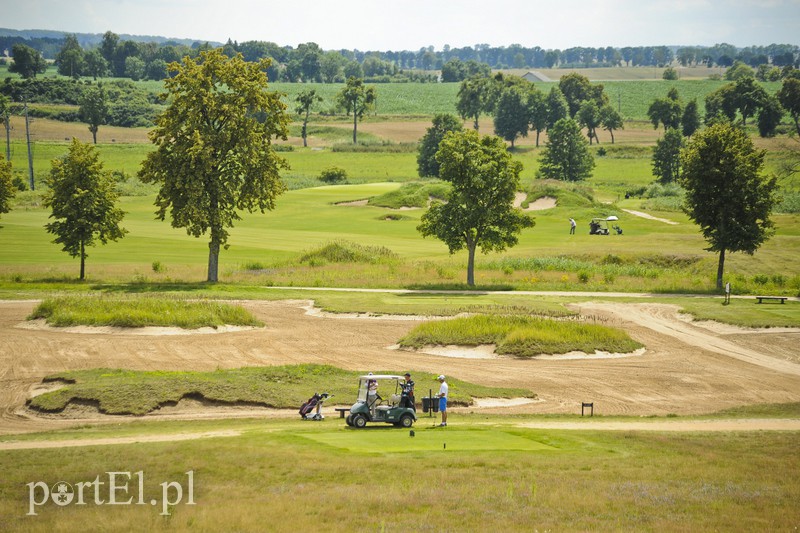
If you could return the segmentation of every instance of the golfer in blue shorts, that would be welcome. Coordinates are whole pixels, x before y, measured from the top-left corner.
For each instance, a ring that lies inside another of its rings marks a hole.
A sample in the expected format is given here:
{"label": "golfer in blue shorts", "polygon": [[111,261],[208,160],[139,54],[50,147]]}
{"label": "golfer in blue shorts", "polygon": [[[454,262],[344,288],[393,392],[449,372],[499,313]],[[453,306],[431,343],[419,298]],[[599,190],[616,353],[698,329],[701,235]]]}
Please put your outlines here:
{"label": "golfer in blue shorts", "polygon": [[442,422],[439,427],[447,427],[447,400],[449,388],[444,375],[439,375],[437,379],[440,383],[440,387],[438,395],[439,399],[439,410],[442,416]]}

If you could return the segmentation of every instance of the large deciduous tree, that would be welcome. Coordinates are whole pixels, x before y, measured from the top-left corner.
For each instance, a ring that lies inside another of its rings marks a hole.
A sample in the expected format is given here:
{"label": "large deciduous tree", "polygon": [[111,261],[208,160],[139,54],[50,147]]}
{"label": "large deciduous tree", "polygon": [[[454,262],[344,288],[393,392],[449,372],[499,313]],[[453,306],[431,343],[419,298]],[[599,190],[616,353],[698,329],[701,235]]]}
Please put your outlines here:
{"label": "large deciduous tree", "polygon": [[495,134],[510,142],[513,149],[516,138],[520,136],[525,137],[527,136],[530,121],[526,95],[520,87],[511,86],[503,89],[498,99],[495,107],[494,126]]}
{"label": "large deciduous tree", "polygon": [[548,132],[559,120],[569,117],[569,109],[568,104],[564,96],[561,92],[558,86],[553,86],[547,96],[547,108],[548,112],[547,125]]}
{"label": "large deciduous tree", "polygon": [[716,287],[721,290],[723,283],[725,252],[744,252],[752,255],[774,232],[770,214],[776,203],[777,177],[766,178],[762,174],[765,151],[756,149],[747,134],[740,128],[728,122],[718,122],[695,134],[681,155],[682,174],[679,181],[686,190],[685,211],[694,222],[698,224],[704,237],[709,244],[707,250],[719,253]]}
{"label": "large deciduous tree", "polygon": [[528,92],[527,103],[527,111],[531,129],[536,131],[536,147],[539,146],[540,133],[548,128],[549,110],[547,103],[547,98],[544,94],[534,87]]}
{"label": "large deciduous tree", "polygon": [[14,197],[16,193],[16,189],[12,181],[12,166],[10,161],[6,161],[1,154],[0,157],[0,214],[9,212],[11,208],[11,201]]}
{"label": "large deciduous tree", "polygon": [[613,108],[609,103],[600,109],[600,125],[611,134],[611,142],[613,145],[615,141],[614,134],[614,130],[624,129],[624,122],[622,117],[617,110]]}
{"label": "large deciduous tree", "polygon": [[681,126],[683,135],[690,138],[699,128],[701,123],[698,109],[697,100],[695,99],[689,101],[684,108],[681,120]]}
{"label": "large deciduous tree", "polygon": [[474,287],[474,264],[476,248],[480,247],[483,253],[503,250],[517,244],[521,229],[534,226],[534,221],[513,206],[514,195],[519,185],[519,177],[522,167],[520,163],[512,159],[503,140],[494,136],[481,136],[473,130],[449,132],[442,141],[436,157],[440,164],[440,178],[453,184],[446,203],[435,202],[421,218],[421,222],[417,229],[424,236],[435,236],[447,245],[451,254],[466,248],[468,253],[467,284]]}
{"label": "large deciduous tree", "polygon": [[316,93],[316,90],[312,89],[308,89],[300,92],[295,100],[297,103],[296,112],[303,117],[303,122],[301,131],[301,135],[303,140],[303,146],[307,148],[307,125],[311,109],[314,104],[323,100],[321,96]]}
{"label": "large deciduous tree", "polygon": [[575,118],[583,104],[588,101],[594,101],[597,107],[601,108],[608,103],[608,97],[604,91],[604,87],[602,84],[592,85],[588,78],[578,73],[572,73],[561,77],[558,86],[561,92],[564,96],[568,104],[569,114],[570,118]]}
{"label": "large deciduous tree", "polygon": [[55,63],[59,74],[77,79],[81,76],[86,68],[86,64],[83,50],[74,34],[67,34],[62,47],[55,57]]}
{"label": "large deciduous tree", "polygon": [[13,44],[12,49],[13,63],[8,67],[8,71],[12,73],[17,73],[22,77],[26,79],[32,79],[38,74],[46,72],[47,64],[41,53],[35,49],[23,44]]}
{"label": "large deciduous tree", "polygon": [[463,120],[472,119],[474,130],[479,130],[479,119],[481,114],[486,112],[492,89],[493,82],[490,78],[482,76],[476,76],[466,79],[461,84],[457,96],[456,109]]}
{"label": "large deciduous tree", "polygon": [[795,124],[797,134],[800,135],[800,79],[794,78],[788,78],[783,81],[781,88],[777,91],[777,96],[782,106],[792,118]]}
{"label": "large deciduous tree", "polygon": [[91,89],[86,90],[80,99],[79,113],[80,119],[88,124],[88,128],[93,137],[93,143],[97,145],[97,134],[100,125],[105,124],[109,111],[109,107],[105,93],[102,87],[96,87]]}
{"label": "large deciduous tree", "polygon": [[548,132],[548,140],[540,158],[540,172],[543,177],[567,181],[579,181],[591,177],[595,163],[588,146],[588,142],[583,136],[579,126],[573,119],[560,119]]}
{"label": "large deciduous tree", "polygon": [[664,98],[658,98],[653,101],[649,107],[647,113],[655,129],[658,128],[659,124],[662,124],[665,132],[670,128],[679,128],[683,110],[680,100],[677,97],[677,93],[673,93]]}
{"label": "large deciduous tree", "polygon": [[227,246],[229,231],[242,210],[265,212],[274,208],[276,197],[286,189],[278,173],[289,165],[275,153],[272,137],[286,139],[288,119],[278,93],[269,91],[265,70],[270,66],[269,58],[257,63],[246,63],[240,55],[228,59],[218,50],[203,51],[197,59],[185,57],[182,63],[171,63],[169,69],[176,74],[164,81],[170,104],[158,118],[150,137],[156,148],[143,162],[139,175],[144,182],[162,184],[156,199],[157,215],[162,221],[169,211],[173,227],[184,227],[190,235],[198,237],[209,232],[208,281],[217,282],[220,246]]}
{"label": "large deciduous tree", "polygon": [[677,128],[670,128],[665,132],[664,136],[658,139],[655,146],[652,158],[652,171],[658,182],[664,184],[676,182],[680,176],[680,159],[681,151],[684,146],[684,139],[682,134]]}
{"label": "large deciduous tree", "polygon": [[597,127],[601,125],[601,119],[600,110],[597,105],[593,100],[586,100],[581,106],[576,116],[576,119],[581,126],[587,128],[587,135],[590,146],[595,139],[599,145],[599,139],[597,136],[596,131]]}
{"label": "large deciduous tree", "polygon": [[117,206],[118,194],[115,189],[115,182],[110,173],[104,171],[95,148],[91,145],[73,139],[68,152],[63,158],[53,160],[50,173],[47,179],[49,190],[45,195],[43,204],[52,209],[50,217],[55,220],[45,225],[47,231],[56,236],[53,242],[62,245],[62,249],[71,256],[80,258],[80,280],[85,279],[85,261],[88,256],[86,248],[94,246],[97,240],[103,244],[120,239],[128,232],[119,225],[125,213]]}
{"label": "large deciduous tree", "polygon": [[448,114],[436,114],[432,121],[432,126],[427,129],[426,133],[420,141],[419,146],[419,153],[417,158],[418,168],[418,173],[420,177],[439,177],[440,165],[436,158],[436,154],[439,149],[439,145],[447,133],[454,131],[463,131],[463,126],[458,117]]}
{"label": "large deciduous tree", "polygon": [[377,99],[377,92],[374,86],[365,86],[362,79],[351,77],[347,80],[345,87],[337,94],[337,100],[340,106],[345,109],[348,114],[353,113],[353,143],[357,144],[357,124],[364,114],[373,108]]}

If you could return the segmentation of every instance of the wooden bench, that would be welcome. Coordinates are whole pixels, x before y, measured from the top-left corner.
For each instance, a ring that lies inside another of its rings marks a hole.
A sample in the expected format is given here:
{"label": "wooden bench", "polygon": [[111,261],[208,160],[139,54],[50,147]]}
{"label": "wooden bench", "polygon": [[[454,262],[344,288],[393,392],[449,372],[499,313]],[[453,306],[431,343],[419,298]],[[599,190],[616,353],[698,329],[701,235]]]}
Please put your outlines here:
{"label": "wooden bench", "polygon": [[335,408],[334,410],[339,413],[341,419],[346,417],[346,413],[348,413],[350,412],[350,408]]}
{"label": "wooden bench", "polygon": [[775,300],[780,301],[781,304],[784,304],[788,297],[778,296],[756,296],[756,300],[757,299],[759,304],[766,300],[767,301]]}
{"label": "wooden bench", "polygon": [[582,407],[581,416],[584,416],[584,410],[587,408],[591,409],[590,410],[590,416],[593,416],[593,402],[582,402]]}

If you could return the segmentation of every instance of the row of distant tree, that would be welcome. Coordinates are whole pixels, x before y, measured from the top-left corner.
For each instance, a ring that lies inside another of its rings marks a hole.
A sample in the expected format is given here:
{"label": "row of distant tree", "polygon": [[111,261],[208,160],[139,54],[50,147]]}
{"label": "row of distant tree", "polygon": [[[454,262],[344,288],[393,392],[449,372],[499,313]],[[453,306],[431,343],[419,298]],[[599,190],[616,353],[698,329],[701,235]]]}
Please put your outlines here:
{"label": "row of distant tree", "polygon": [[[229,40],[222,48],[224,54],[231,57],[240,52],[248,62],[271,57],[272,63],[267,72],[270,81],[343,83],[349,77],[364,78],[367,82],[414,81],[436,81],[433,71],[441,71],[443,81],[459,81],[491,69],[611,66],[650,66],[663,67],[677,63],[684,66],[699,65],[728,67],[738,61],[755,68],[760,65],[797,66],[800,59],[800,46],[787,44],[776,44],[740,48],[724,43],[708,47],[670,47],[666,46],[614,47],[573,47],[562,50],[527,47],[515,44],[505,47],[493,47],[486,44],[456,48],[446,45],[439,52],[431,46],[415,51],[393,51],[323,50],[316,42],[303,43],[295,47],[283,46],[267,41],[248,41],[240,43]],[[167,64],[187,56],[196,58],[201,51],[215,48],[212,44],[196,42],[190,45],[173,42],[160,42],[123,39],[109,30],[98,44],[85,45],[76,34],[66,34],[55,49],[53,38],[37,38],[26,42],[19,37],[0,37],[0,49],[7,49],[17,61],[21,53],[27,57],[34,51],[44,65],[48,59],[55,61],[60,73],[68,76],[123,77],[134,79],[163,79],[167,74]]]}

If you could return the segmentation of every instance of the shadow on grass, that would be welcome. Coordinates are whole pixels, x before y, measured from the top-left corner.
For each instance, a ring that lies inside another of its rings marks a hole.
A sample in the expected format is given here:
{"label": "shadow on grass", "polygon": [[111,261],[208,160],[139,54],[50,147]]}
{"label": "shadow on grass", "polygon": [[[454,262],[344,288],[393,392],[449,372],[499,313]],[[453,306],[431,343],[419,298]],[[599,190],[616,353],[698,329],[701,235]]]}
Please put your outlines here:
{"label": "shadow on grass", "polygon": [[190,292],[201,291],[211,289],[219,284],[208,282],[188,282],[186,283],[131,283],[109,284],[97,284],[90,286],[91,290],[108,293],[122,293],[137,294],[167,292]]}
{"label": "shadow on grass", "polygon": [[433,292],[440,291],[464,291],[473,294],[487,293],[501,291],[511,291],[515,290],[515,286],[508,284],[482,285],[470,286],[466,284],[458,283],[432,283],[428,284],[411,284],[406,286],[407,289]]}

